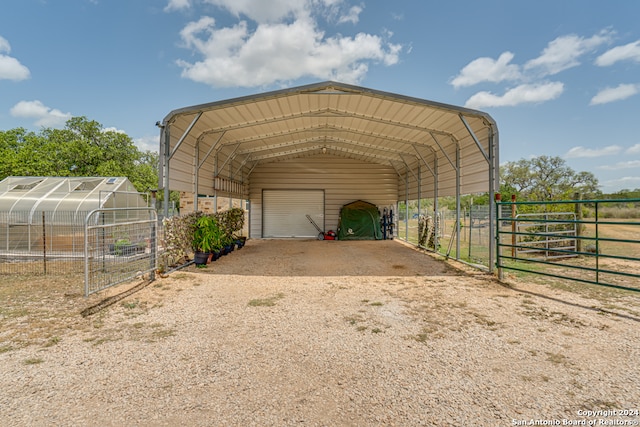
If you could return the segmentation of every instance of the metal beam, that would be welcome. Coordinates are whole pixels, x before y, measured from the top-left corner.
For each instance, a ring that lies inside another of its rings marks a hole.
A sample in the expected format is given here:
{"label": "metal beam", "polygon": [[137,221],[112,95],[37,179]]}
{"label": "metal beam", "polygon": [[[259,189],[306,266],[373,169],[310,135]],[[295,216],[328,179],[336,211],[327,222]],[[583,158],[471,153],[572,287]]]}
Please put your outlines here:
{"label": "metal beam", "polygon": [[[440,150],[444,155],[447,159],[452,167],[456,170],[456,166],[442,146],[438,140],[432,132],[429,132],[429,134],[440,149]],[[453,142],[458,146],[458,142],[452,137]]]}
{"label": "metal beam", "polygon": [[220,168],[218,169],[222,171],[227,164],[234,156],[240,145],[238,143],[235,148],[229,156],[227,156],[227,158]]}
{"label": "metal beam", "polygon": [[163,192],[164,198],[163,205],[164,217],[167,218],[168,216],[168,211],[170,191],[169,192],[170,176],[170,160],[169,156],[170,148],[170,125],[166,125],[161,128],[161,136],[160,134],[161,145],[164,144],[163,148],[162,169],[164,173],[164,179]]}
{"label": "metal beam", "polygon": [[[212,145],[209,149],[200,163],[199,162],[198,169],[200,169],[204,164],[204,163],[208,158],[214,149],[223,137],[225,134],[225,132],[222,132],[218,138]],[[199,136],[198,141],[202,140]]]}
{"label": "metal beam", "polygon": [[490,228],[489,235],[490,244],[489,261],[489,271],[493,274],[497,251],[497,243],[496,239],[497,223],[497,207],[494,201],[496,190],[499,190],[499,166],[498,137],[497,126],[493,123],[489,125],[489,154],[490,158],[489,167],[489,213],[490,219],[489,224]]}
{"label": "metal beam", "polygon": [[461,185],[460,174],[460,148],[458,144],[456,144],[456,168],[455,166],[456,174],[456,259],[459,260],[460,258],[460,194],[460,189]]}
{"label": "metal beam", "polygon": [[416,181],[418,181],[418,177],[415,174],[412,169],[409,168],[408,164],[402,155],[401,153],[400,155],[399,155],[405,165],[406,169],[411,173]]}
{"label": "metal beam", "polygon": [[[435,177],[435,173],[433,169],[431,168],[422,155],[419,151],[416,146],[413,146],[413,147],[417,154],[420,159],[423,163],[429,170],[434,177]],[[432,153],[434,156],[435,158],[435,151],[430,147],[432,151]]]}
{"label": "metal beam", "polygon": [[482,154],[487,162],[490,162],[490,159],[486,152],[477,138],[475,134],[465,119],[462,114],[459,114],[459,117],[462,122],[471,136],[479,150]]}
{"label": "metal beam", "polygon": [[171,152],[168,157],[170,160],[182,144],[186,138],[201,116],[203,112],[199,112],[188,127],[180,138]]}

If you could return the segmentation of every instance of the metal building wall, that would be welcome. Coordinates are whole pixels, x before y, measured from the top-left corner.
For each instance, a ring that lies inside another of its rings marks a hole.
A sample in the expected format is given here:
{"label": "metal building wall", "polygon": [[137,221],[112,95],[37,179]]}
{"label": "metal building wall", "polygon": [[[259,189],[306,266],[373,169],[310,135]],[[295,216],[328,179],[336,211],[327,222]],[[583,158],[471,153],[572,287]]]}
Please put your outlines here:
{"label": "metal building wall", "polygon": [[360,199],[375,204],[379,207],[393,206],[397,203],[398,185],[398,176],[395,170],[388,166],[327,155],[316,156],[260,165],[253,170],[250,179],[250,192],[249,196],[251,205],[250,235],[253,239],[262,237],[262,189],[321,189],[325,191],[325,228],[337,230],[340,209],[344,204]]}

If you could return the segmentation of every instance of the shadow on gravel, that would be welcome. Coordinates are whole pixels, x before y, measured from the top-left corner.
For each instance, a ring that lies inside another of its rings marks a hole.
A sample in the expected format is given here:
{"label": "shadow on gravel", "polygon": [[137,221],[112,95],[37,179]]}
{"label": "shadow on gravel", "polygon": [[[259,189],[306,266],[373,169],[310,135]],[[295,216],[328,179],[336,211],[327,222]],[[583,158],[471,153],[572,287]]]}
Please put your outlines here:
{"label": "shadow on gravel", "polygon": [[535,292],[534,292],[509,285],[508,288],[516,292],[533,296],[560,303],[566,305],[582,309],[600,314],[604,314],[616,317],[630,320],[636,322],[640,322],[640,318],[631,314],[623,313],[595,306],[589,306],[569,301]]}

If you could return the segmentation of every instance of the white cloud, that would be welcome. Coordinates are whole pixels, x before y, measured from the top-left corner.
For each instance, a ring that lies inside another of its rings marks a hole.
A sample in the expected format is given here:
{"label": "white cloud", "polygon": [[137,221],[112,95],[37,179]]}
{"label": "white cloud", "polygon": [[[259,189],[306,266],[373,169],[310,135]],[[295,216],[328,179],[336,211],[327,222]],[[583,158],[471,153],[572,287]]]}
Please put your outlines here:
{"label": "white cloud", "polygon": [[228,87],[239,86],[252,87],[293,80],[306,76],[355,83],[359,82],[367,72],[370,64],[376,62],[388,65],[397,64],[402,45],[388,43],[385,37],[363,33],[350,37],[339,35],[329,37],[317,27],[312,7],[318,5],[332,9],[341,1],[333,0],[278,0],[274,2],[264,2],[260,0],[206,0],[209,2],[226,8],[234,14],[248,16],[259,24],[252,31],[246,20],[229,27],[217,28],[214,18],[205,16],[196,21],[188,23],[180,33],[184,46],[202,57],[199,61],[178,60],[177,64],[183,69],[182,77],[217,87]]}
{"label": "white cloud", "polygon": [[271,23],[278,22],[287,18],[305,15],[310,1],[306,0],[271,0],[267,1],[263,0],[204,0],[204,2],[216,5],[227,10],[235,16],[239,18],[243,16],[259,23]]}
{"label": "white cloud", "polygon": [[629,60],[637,62],[640,62],[640,40],[628,44],[612,48],[598,57],[595,62],[597,66],[610,66],[620,61]]}
{"label": "white cloud", "polygon": [[113,132],[118,133],[125,134],[127,133],[123,130],[113,127],[102,128],[102,132]]}
{"label": "white cloud", "polygon": [[497,60],[487,57],[478,58],[466,65],[456,77],[452,79],[451,84],[455,87],[469,86],[486,81],[491,82],[514,81],[522,78],[519,65],[509,64],[515,55],[510,52],[503,52]]}
{"label": "white cloud", "polygon": [[4,52],[9,53],[11,49],[10,46],[9,42],[4,38],[0,36],[0,52]]}
{"label": "white cloud", "polygon": [[558,37],[549,43],[540,56],[527,62],[524,66],[524,70],[536,70],[543,76],[556,74],[564,70],[580,65],[579,58],[592,51],[601,45],[611,41],[612,33],[607,31],[603,31],[589,38],[580,37],[576,35],[569,35]]}
{"label": "white cloud", "polygon": [[[549,42],[538,57],[530,60],[522,66],[511,62],[515,55],[511,52],[503,52],[498,59],[483,57],[475,59],[465,66],[450,82],[456,88],[473,85],[484,82],[498,83],[507,82],[515,82],[520,84],[501,95],[486,91],[479,92],[469,98],[466,107],[475,108],[505,106],[514,106],[525,103],[537,103],[557,99],[564,91],[564,84],[560,82],[546,82],[539,80],[545,77],[579,65],[582,57],[593,52],[602,45],[610,42],[614,34],[612,30],[604,30],[588,38],[575,35],[564,35]],[[632,87],[621,85],[615,93],[605,92],[596,96],[592,102],[600,103],[605,95],[623,97],[628,96]]]}
{"label": "white cloud", "polygon": [[593,149],[580,146],[572,147],[566,154],[565,152],[564,158],[592,158],[618,154],[622,151],[622,147],[616,145],[612,145],[601,148]]}
{"label": "white cloud", "polygon": [[137,138],[133,140],[136,146],[142,151],[151,151],[158,152],[159,148],[159,135],[152,136],[148,135],[140,138]]}
{"label": "white cloud", "polygon": [[627,176],[618,179],[610,180],[603,183],[603,188],[621,189],[624,188],[636,188],[640,187],[640,176]]}
{"label": "white cloud", "polygon": [[189,0],[169,0],[169,1],[167,5],[164,9],[165,12],[170,12],[170,11],[187,9],[191,7],[191,1]]}
{"label": "white cloud", "polygon": [[0,36],[0,80],[4,79],[18,81],[28,79],[30,76],[30,72],[28,68],[20,63],[16,58],[7,55],[4,53],[10,53],[11,49],[9,42],[4,38]]}
{"label": "white cloud", "polygon": [[636,144],[632,146],[625,151],[626,154],[640,154],[640,144]]}
{"label": "white cloud", "polygon": [[608,170],[612,170],[631,169],[640,168],[640,160],[633,160],[631,161],[619,162],[613,165],[606,165],[598,167],[598,169]]}
{"label": "white cloud", "polygon": [[632,84],[621,84],[616,87],[612,88],[607,88],[602,90],[592,98],[589,105],[595,105],[604,104],[625,99],[635,95],[640,91],[640,85]]}
{"label": "white cloud", "polygon": [[41,101],[36,100],[34,101],[21,101],[12,107],[10,111],[11,115],[14,117],[30,119],[35,119],[34,123],[38,126],[51,127],[63,126],[72,116],[70,113],[64,113],[57,109],[53,109],[44,105]]}
{"label": "white cloud", "polygon": [[550,82],[539,84],[523,84],[507,91],[504,95],[500,96],[487,91],[478,92],[467,100],[465,107],[470,108],[479,109],[487,107],[492,107],[513,106],[525,103],[537,103],[551,100],[559,97],[565,89],[563,83],[557,82]]}
{"label": "white cloud", "polygon": [[362,11],[363,11],[363,7],[359,6],[355,6],[351,7],[348,13],[342,16],[338,19],[338,23],[349,23],[357,24],[359,20],[359,16]]}

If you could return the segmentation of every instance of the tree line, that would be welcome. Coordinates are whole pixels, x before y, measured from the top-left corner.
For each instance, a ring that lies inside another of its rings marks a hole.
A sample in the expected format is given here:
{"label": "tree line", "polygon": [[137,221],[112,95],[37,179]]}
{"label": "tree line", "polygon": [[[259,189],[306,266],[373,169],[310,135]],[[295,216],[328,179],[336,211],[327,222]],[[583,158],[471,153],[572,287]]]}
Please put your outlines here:
{"label": "tree line", "polygon": [[137,148],[132,139],[124,133],[112,130],[107,130],[97,121],[89,120],[85,117],[75,117],[68,120],[63,129],[42,128],[39,132],[27,131],[22,127],[0,132],[0,180],[10,176],[80,176],[87,177],[96,176],[101,177],[120,176],[127,177],[139,192],[147,192],[158,187],[158,154],[151,151],[143,151]]}
{"label": "tree line", "polygon": [[[119,131],[107,130],[98,122],[82,117],[74,117],[67,121],[63,129],[42,128],[39,132],[27,131],[23,127],[0,132],[0,180],[10,176],[123,176],[128,178],[139,192],[145,192],[158,187],[158,153],[139,150],[129,136]],[[598,188],[598,180],[592,172],[577,172],[570,168],[562,158],[543,155],[538,157],[509,162],[501,166],[500,174],[501,182],[499,191],[504,200],[510,200],[511,195],[516,195],[517,200],[543,201],[572,200],[575,193],[580,193],[583,199],[607,198],[616,199],[640,198],[640,189],[620,191],[616,193],[604,195]],[[472,203],[477,205],[489,203],[488,194],[462,196],[461,206],[467,208]],[[443,205],[455,204],[455,198],[443,198]],[[177,198],[177,194],[172,194],[172,200]]]}

